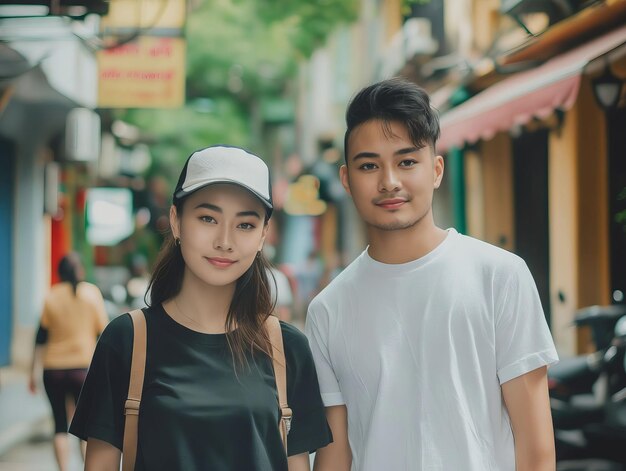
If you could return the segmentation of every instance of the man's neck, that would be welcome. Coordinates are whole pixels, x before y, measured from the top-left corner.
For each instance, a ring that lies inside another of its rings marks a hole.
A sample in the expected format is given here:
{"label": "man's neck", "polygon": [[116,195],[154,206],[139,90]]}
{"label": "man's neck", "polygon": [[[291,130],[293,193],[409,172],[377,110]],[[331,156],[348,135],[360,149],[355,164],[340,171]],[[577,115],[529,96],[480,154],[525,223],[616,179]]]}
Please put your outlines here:
{"label": "man's neck", "polygon": [[422,224],[423,221],[407,229],[386,231],[372,227],[368,228],[369,247],[368,253],[373,259],[382,263],[391,264],[398,264],[410,262],[418,259],[426,255],[436,248],[446,237],[447,231],[436,226],[431,220],[429,224]]}

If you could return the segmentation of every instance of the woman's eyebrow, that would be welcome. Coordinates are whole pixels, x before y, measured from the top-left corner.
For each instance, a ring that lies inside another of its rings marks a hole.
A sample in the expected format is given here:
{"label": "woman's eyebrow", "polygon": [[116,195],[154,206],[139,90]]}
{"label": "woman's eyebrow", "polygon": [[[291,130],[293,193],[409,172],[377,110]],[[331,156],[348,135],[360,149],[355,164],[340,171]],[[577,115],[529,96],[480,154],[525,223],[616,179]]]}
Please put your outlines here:
{"label": "woman's eyebrow", "polygon": [[202,208],[212,210],[221,213],[223,213],[223,210],[218,206],[212,204],[206,203],[200,203],[193,209],[197,209]]}
{"label": "woman's eyebrow", "polygon": [[245,211],[239,212],[238,211],[237,216],[252,216],[258,218],[256,219],[261,219],[261,217],[258,212],[257,212],[253,210],[248,210],[250,211]]}
{"label": "woman's eyebrow", "polygon": [[[194,209],[202,208],[212,210],[219,213],[223,213],[223,209],[218,206],[208,203],[199,203]],[[242,211],[237,213],[237,217],[241,217],[250,216],[258,218],[256,219],[261,219],[260,215],[257,211],[251,210],[246,211]]]}

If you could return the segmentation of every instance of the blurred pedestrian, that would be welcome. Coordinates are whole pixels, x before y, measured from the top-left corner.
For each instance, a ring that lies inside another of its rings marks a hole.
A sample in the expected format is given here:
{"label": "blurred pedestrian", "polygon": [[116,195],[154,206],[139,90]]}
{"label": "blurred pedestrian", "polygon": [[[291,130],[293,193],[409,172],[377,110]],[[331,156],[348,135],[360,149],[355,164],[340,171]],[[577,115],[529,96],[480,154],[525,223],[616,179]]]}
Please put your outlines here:
{"label": "blurred pedestrian", "polygon": [[439,135],[439,121],[426,93],[415,84],[395,78],[364,88],[354,97],[346,113],[345,163],[339,174],[366,226],[370,246],[310,303],[306,327],[318,371],[322,395],[335,441],[316,455],[316,469],[374,471],[385,470],[546,471],[555,469],[554,439],[547,384],[547,366],[558,360],[533,278],[523,260],[509,252],[434,224],[432,209],[433,194],[443,178],[444,162],[434,149]]}
{"label": "blurred pedestrian", "polygon": [[[274,322],[266,269],[268,265],[261,252],[272,210],[269,174],[266,164],[258,157],[238,148],[215,146],[195,152],[190,156],[181,173],[170,210],[170,230],[152,274],[150,306],[142,311],[147,324],[147,354],[139,419],[137,453],[134,470],[174,469],[224,471],[309,470],[309,452],[328,444],[331,439],[321,399],[312,357],[306,337],[290,324]],[[118,470],[124,440],[125,404],[128,392],[134,327],[130,315],[122,315],[111,322],[100,338],[71,428],[72,433],[87,441],[86,470]],[[278,403],[270,340],[271,323],[277,327],[284,343],[288,405],[293,414],[287,452],[281,438],[281,408]]]}
{"label": "blurred pedestrian", "polygon": [[292,314],[294,303],[294,299],[290,281],[285,273],[279,268],[274,265],[276,249],[266,242],[264,246],[263,253],[270,264],[267,269],[271,300],[275,307],[275,312],[278,318],[283,321],[288,322],[292,322]]}
{"label": "blurred pedestrian", "polygon": [[43,366],[43,384],[52,409],[55,432],[53,443],[56,460],[61,471],[67,470],[69,459],[68,427],[95,348],[97,339],[108,321],[102,295],[97,286],[84,281],[84,270],[79,256],[75,253],[69,253],[60,260],[58,271],[61,282],[53,286],[45,299],[34,350],[29,386],[32,393],[37,391],[37,373]]}

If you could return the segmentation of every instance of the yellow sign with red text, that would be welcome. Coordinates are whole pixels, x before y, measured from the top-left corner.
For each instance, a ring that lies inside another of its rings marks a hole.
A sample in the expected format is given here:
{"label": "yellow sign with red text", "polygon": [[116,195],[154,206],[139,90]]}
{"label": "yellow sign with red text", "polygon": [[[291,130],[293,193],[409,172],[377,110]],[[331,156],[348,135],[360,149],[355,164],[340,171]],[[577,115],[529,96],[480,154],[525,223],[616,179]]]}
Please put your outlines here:
{"label": "yellow sign with red text", "polygon": [[[186,43],[182,32],[186,15],[186,0],[110,0],[109,13],[103,18],[100,26],[104,41],[108,47],[98,52],[98,106],[102,108],[166,108],[183,106],[185,97],[185,65]],[[117,42],[121,44],[116,47],[111,47]]]}
{"label": "yellow sign with red text", "polygon": [[184,39],[176,37],[151,37],[141,36],[137,40],[112,49],[103,50],[98,53],[99,78],[98,97],[98,106],[102,108],[165,108],[182,106],[184,102],[185,78],[185,60],[186,44]]}

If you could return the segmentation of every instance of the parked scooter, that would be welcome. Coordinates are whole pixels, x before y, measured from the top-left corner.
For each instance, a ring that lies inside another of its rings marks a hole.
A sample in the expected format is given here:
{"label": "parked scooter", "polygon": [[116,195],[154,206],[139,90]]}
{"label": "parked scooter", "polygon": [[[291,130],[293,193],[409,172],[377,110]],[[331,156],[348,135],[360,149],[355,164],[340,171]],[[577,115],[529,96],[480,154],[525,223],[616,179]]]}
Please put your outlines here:
{"label": "parked scooter", "polygon": [[[588,368],[579,368],[580,375],[562,375],[558,378],[566,378],[562,385],[575,384],[569,391],[578,390],[578,394],[568,394],[564,385],[557,393],[551,390],[551,406],[555,431],[557,461],[576,459],[600,458],[626,463],[626,316],[626,306],[610,306],[603,308],[588,308],[578,314],[576,320],[579,325],[591,325],[594,338],[599,340],[598,346],[603,348],[593,355],[593,362],[587,362]],[[614,325],[611,334],[611,339],[606,343],[601,336],[606,325]],[[597,380],[589,383],[594,374]],[[552,386],[557,381],[553,377]]]}
{"label": "parked scooter", "polygon": [[[626,386],[618,391],[610,395],[606,403],[604,421],[597,423],[591,423],[583,427],[583,434],[586,441],[586,448],[593,457],[616,461],[623,464],[626,470]],[[615,338],[606,356],[621,359],[622,372],[626,372],[626,317],[622,317],[615,326]]]}
{"label": "parked scooter", "polygon": [[604,356],[610,347],[614,334],[614,329],[617,322],[622,316],[626,315],[626,305],[613,305],[611,306],[592,306],[577,310],[573,324],[580,327],[589,326],[596,349],[594,353],[563,359],[548,370],[548,378],[550,397],[569,403],[575,396],[593,394],[595,384],[606,367]]}

